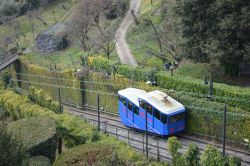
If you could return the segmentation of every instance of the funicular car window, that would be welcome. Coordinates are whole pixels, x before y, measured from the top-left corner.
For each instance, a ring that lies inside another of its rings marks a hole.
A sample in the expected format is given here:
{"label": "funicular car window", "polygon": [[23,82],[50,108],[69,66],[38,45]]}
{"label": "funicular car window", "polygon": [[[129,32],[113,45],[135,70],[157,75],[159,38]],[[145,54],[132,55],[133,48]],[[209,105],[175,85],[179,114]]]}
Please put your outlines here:
{"label": "funicular car window", "polygon": [[139,115],[139,108],[138,107],[134,105],[134,113],[137,115]]}
{"label": "funicular car window", "polygon": [[184,119],[185,113],[183,112],[172,116],[170,116],[170,122],[171,124]]}
{"label": "funicular car window", "polygon": [[161,114],[161,121],[163,124],[167,124],[167,115]]}
{"label": "funicular car window", "polygon": [[146,106],[146,111],[150,114],[152,115],[152,111],[153,109],[151,105],[147,103]]}
{"label": "funicular car window", "polygon": [[145,101],[142,100],[138,103],[140,103],[140,107],[143,109],[145,109],[145,105],[146,105]]}
{"label": "funicular car window", "polygon": [[125,107],[127,102],[125,98],[121,97],[120,98],[121,103],[122,102]]}
{"label": "funicular car window", "polygon": [[133,104],[132,103],[128,101],[128,109],[131,111],[133,111]]}
{"label": "funicular car window", "polygon": [[158,119],[159,121],[160,119],[160,112],[156,109],[154,107],[154,117]]}

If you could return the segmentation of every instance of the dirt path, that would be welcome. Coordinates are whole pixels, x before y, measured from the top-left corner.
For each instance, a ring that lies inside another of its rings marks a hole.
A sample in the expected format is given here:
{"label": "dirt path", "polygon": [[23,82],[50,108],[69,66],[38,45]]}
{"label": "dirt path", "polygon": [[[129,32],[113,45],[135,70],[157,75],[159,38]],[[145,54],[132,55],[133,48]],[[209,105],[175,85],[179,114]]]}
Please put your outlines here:
{"label": "dirt path", "polygon": [[128,64],[132,65],[137,66],[137,63],[131,52],[131,51],[125,39],[126,39],[126,34],[129,27],[133,22],[133,17],[131,13],[131,10],[134,10],[137,14],[141,3],[141,0],[131,0],[130,5],[130,7],[127,13],[119,27],[117,31],[116,35],[118,39],[116,45],[116,49],[119,56],[120,60],[122,64]]}

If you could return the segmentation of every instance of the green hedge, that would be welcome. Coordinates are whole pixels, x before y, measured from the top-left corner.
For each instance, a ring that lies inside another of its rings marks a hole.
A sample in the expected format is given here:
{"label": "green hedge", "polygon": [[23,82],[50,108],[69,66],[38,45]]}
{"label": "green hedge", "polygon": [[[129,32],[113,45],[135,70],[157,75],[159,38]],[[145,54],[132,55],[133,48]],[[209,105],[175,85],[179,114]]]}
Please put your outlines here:
{"label": "green hedge", "polygon": [[52,111],[48,109],[42,107],[31,102],[28,98],[29,97],[21,96],[11,91],[8,91],[0,90],[0,104],[8,113],[12,118],[17,119],[34,116],[43,117],[47,117],[52,119],[56,121],[59,130],[66,130],[66,132],[64,132],[63,137],[65,138],[65,142],[66,146],[70,147],[79,144],[83,143],[82,140],[84,140],[84,142],[90,142],[92,139],[93,135],[95,132],[95,128],[90,126],[87,122],[82,121],[80,118],[67,114],[56,114]]}
{"label": "green hedge", "polygon": [[[21,61],[21,71],[24,75],[21,75],[21,79],[25,81],[26,82],[22,82],[22,88],[26,90],[30,90],[30,85],[34,86],[38,89],[42,89],[47,93],[54,99],[58,100],[59,96],[59,89],[58,87],[48,86],[49,85],[67,86],[78,89],[82,86],[81,85],[79,81],[75,75],[75,70],[66,70],[62,72],[58,71],[52,71],[47,69],[33,64],[29,64],[29,61],[25,60],[24,56],[20,59]],[[84,95],[82,91],[65,88],[62,88],[61,91],[62,97],[62,101],[68,102],[68,101],[76,103],[80,105],[81,105],[83,101],[81,96]],[[40,78],[35,76],[44,76],[47,78]],[[31,82],[34,82],[39,83],[38,84],[34,84]],[[29,75],[25,75],[26,74],[31,74]],[[29,76],[32,75],[34,76]]]}
{"label": "green hedge", "polygon": [[120,65],[118,66],[117,67],[117,73],[133,80],[140,81],[153,81],[155,78],[156,71],[153,69],[149,68],[145,68],[137,67],[129,65]]}
{"label": "green hedge", "polygon": [[29,89],[29,93],[28,96],[30,100],[36,103],[41,106],[49,109],[55,112],[55,113],[59,113],[61,112],[60,107],[60,106],[59,102],[55,101],[46,93],[43,90],[39,89],[34,88],[36,87],[32,87]]}
{"label": "green hedge", "polygon": [[35,156],[30,158],[29,158],[28,162],[28,166],[51,166],[51,162],[50,161],[47,157],[43,156]]}
{"label": "green hedge", "polygon": [[92,69],[96,70],[97,71],[104,72],[109,74],[113,73],[122,75],[128,78],[138,81],[145,81],[154,80],[156,70],[149,68],[144,68],[128,65],[117,65],[119,64],[115,61],[110,60],[100,56],[96,56],[98,57],[88,57],[88,66]]}
{"label": "green hedge", "polygon": [[[184,91],[191,95],[196,95],[196,94],[200,95],[204,97],[204,95],[209,93],[209,86],[204,85],[202,80],[195,79],[190,77],[177,75],[172,76],[167,72],[160,72],[156,74],[156,80],[159,86],[163,88],[176,90],[177,91]],[[223,103],[226,103],[232,106],[236,106],[244,109],[248,111],[250,111],[250,89],[246,88],[242,88],[230,86],[224,84],[214,83],[214,95],[213,100]],[[189,92],[193,92],[195,94],[188,93]]]}
{"label": "green hedge", "polygon": [[117,63],[116,61],[113,61],[105,58],[101,56],[97,56],[95,57],[88,57],[87,63],[89,67],[97,71],[102,71],[102,72],[104,71],[109,74],[111,74],[115,69],[115,67]]}
{"label": "green hedge", "polygon": [[42,117],[29,117],[31,118],[26,118],[13,122],[8,125],[8,132],[10,132],[16,139],[20,141],[31,156],[43,155],[47,157],[53,162],[56,156],[56,155],[58,136],[57,131],[57,127],[54,121],[50,119]]}

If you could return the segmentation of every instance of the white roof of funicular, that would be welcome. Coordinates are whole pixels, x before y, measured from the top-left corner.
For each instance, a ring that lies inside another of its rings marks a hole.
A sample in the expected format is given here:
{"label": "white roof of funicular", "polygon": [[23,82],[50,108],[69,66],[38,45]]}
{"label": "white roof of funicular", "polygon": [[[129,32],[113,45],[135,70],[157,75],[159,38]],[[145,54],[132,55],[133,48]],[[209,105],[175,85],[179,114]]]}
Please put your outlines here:
{"label": "white roof of funicular", "polygon": [[182,104],[175,100],[171,97],[167,95],[167,94],[157,90],[147,93],[146,91],[138,89],[132,88],[128,88],[123,90],[118,91],[118,94],[125,97],[138,106],[139,106],[139,98],[144,100],[151,104],[154,107],[161,112],[166,114],[170,114],[174,113],[178,111],[184,110],[185,108]]}
{"label": "white roof of funicular", "polygon": [[143,90],[134,88],[128,88],[126,89],[125,89],[118,91],[118,94],[124,97],[125,97],[138,106],[139,106],[139,101],[138,99],[140,96],[147,95],[147,92]]}

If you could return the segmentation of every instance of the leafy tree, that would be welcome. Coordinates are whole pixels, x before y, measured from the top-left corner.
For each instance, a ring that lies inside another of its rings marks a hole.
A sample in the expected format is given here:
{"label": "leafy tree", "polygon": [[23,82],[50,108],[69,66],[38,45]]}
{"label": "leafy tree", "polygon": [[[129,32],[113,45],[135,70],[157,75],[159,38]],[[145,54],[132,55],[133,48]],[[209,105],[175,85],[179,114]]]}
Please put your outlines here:
{"label": "leafy tree", "polygon": [[215,26],[217,28],[217,32],[212,36],[213,44],[215,45],[215,49],[214,53],[220,61],[223,66],[226,73],[233,75],[237,75],[239,71],[239,64],[245,60],[247,56],[250,56],[249,48],[250,42],[250,24],[249,26],[250,18],[249,16],[250,12],[250,1],[246,0],[227,0],[223,1],[217,0],[213,6],[218,8],[214,12],[217,13],[218,21]]}
{"label": "leafy tree", "polygon": [[190,145],[189,143],[188,149],[185,154],[184,157],[185,157],[185,161],[187,166],[198,166],[200,165],[199,160],[200,162],[200,157],[199,159],[200,154],[198,146],[195,144],[191,143]]}
{"label": "leafy tree", "polygon": [[0,123],[0,165],[8,166],[21,165],[26,165],[26,156],[25,152],[24,152],[21,144],[16,140],[7,132],[6,125],[1,122]]}
{"label": "leafy tree", "polygon": [[201,164],[204,166],[222,166],[226,165],[226,161],[225,158],[223,158],[222,154],[214,147],[211,145],[207,145],[206,149],[204,151],[201,155],[200,157],[201,161]]}
{"label": "leafy tree", "polygon": [[250,19],[249,15],[250,7],[250,1],[246,0],[193,0],[184,1],[180,0],[175,0],[176,2],[173,7],[180,20],[183,40],[183,52],[185,56],[199,62],[205,62],[214,59],[219,60],[224,69],[225,73],[232,75],[237,75],[239,71],[239,64],[244,61],[249,60],[250,54],[249,44],[250,42],[250,27],[249,23]]}
{"label": "leafy tree", "polygon": [[184,159],[180,152],[179,151],[179,150],[182,146],[182,144],[178,141],[176,137],[171,137],[168,139],[168,143],[167,141],[168,145],[169,151],[172,157],[172,165],[175,166],[181,166],[185,165]]}

